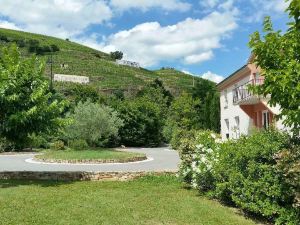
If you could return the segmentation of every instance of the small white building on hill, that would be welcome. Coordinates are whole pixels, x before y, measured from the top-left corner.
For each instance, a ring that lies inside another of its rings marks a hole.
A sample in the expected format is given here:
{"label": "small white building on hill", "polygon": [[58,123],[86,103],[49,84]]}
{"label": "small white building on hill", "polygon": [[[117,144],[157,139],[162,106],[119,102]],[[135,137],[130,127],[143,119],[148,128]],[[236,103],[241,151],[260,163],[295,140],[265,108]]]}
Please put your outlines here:
{"label": "small white building on hill", "polygon": [[116,60],[116,62],[118,65],[122,65],[138,68],[140,68],[140,64],[137,62],[128,61],[124,60]]}

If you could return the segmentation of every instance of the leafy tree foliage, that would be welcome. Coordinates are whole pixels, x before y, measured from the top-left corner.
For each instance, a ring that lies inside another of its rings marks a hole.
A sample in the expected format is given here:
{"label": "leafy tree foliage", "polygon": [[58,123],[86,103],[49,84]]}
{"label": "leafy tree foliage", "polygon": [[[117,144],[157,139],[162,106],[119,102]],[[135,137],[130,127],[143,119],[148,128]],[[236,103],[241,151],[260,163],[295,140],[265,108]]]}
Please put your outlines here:
{"label": "leafy tree foliage", "polygon": [[110,54],[111,58],[117,60],[121,60],[123,57],[123,52],[119,51],[114,51],[116,52],[111,52]]}
{"label": "leafy tree foliage", "polygon": [[125,100],[119,105],[118,110],[120,117],[124,122],[124,126],[120,129],[121,143],[125,145],[132,146],[158,146],[163,140],[162,131],[163,125],[163,121],[161,117],[161,110],[159,104],[155,103],[144,97],[140,97],[133,100]]}
{"label": "leafy tree foliage", "polygon": [[86,103],[79,102],[74,111],[75,112],[69,116],[73,122],[66,127],[66,136],[71,140],[85,140],[89,145],[94,146],[100,146],[104,147],[109,143],[111,139],[118,137],[119,128],[123,125],[123,121],[118,117],[118,113],[111,108],[107,106],[103,106],[96,103],[92,103],[91,101],[84,102]]}
{"label": "leafy tree foliage", "polygon": [[71,84],[71,88],[69,88],[65,94],[74,100],[76,104],[80,102],[85,102],[89,100],[95,103],[99,101],[100,97],[100,95],[98,91],[92,86],[81,84]]}
{"label": "leafy tree foliage", "polygon": [[162,132],[168,113],[168,105],[172,101],[173,97],[164,87],[162,82],[160,80],[156,80],[148,85],[144,89],[137,93],[134,99],[128,99],[121,101],[116,102],[115,106],[118,110],[122,119],[124,120],[124,126],[121,128],[120,133],[122,144],[133,146],[156,146],[160,145],[164,141],[163,137]]}
{"label": "leafy tree foliage", "polygon": [[220,128],[220,109],[219,94],[216,88],[216,84],[208,80],[204,79],[200,80],[198,80],[195,85],[192,92],[192,97],[200,99],[200,103],[197,108],[197,109],[199,113],[199,121],[205,129],[209,129],[215,131],[215,132],[219,132]]}
{"label": "leafy tree foliage", "polygon": [[264,30],[265,34],[262,38],[258,31],[253,34],[249,43],[250,46],[255,57],[255,62],[262,70],[265,81],[263,85],[252,88],[257,93],[264,96],[271,95],[270,105],[273,106],[279,105],[281,108],[281,113],[278,118],[283,118],[284,124],[292,128],[295,135],[299,135],[300,127],[300,0],[292,0],[288,8],[290,18],[293,18],[293,22],[288,23],[288,29],[286,33],[282,34],[281,31],[274,31],[271,20],[268,16],[264,22]]}
{"label": "leafy tree foliage", "polygon": [[48,81],[43,77],[44,69],[44,64],[42,63],[35,57],[28,59],[22,59],[16,45],[12,45],[10,48],[3,48],[0,57],[0,136],[4,137],[9,141],[15,143],[16,147],[20,149],[24,147],[28,144],[28,136],[33,133],[39,134],[42,133],[49,133],[55,131],[64,125],[64,120],[60,117],[65,107],[66,103],[65,101],[59,101],[54,99],[52,94],[49,89]]}
{"label": "leafy tree foliage", "polygon": [[149,86],[153,88],[158,89],[162,94],[166,100],[167,106],[169,107],[174,99],[174,97],[169,90],[166,89],[163,83],[160,79],[156,78],[158,79],[155,79],[152,83],[151,82]]}
{"label": "leafy tree foliage", "polygon": [[160,114],[162,120],[165,120],[167,116],[168,111],[168,107],[169,107],[173,99],[173,97],[171,93],[167,90],[165,88],[163,84],[163,82],[158,79],[156,79],[140,91],[137,93],[137,97],[142,97],[148,101],[158,104],[160,108],[161,113]]}
{"label": "leafy tree foliage", "polygon": [[200,104],[200,99],[194,99],[191,95],[187,93],[183,93],[183,94],[174,100],[171,105],[169,109],[168,116],[166,123],[164,127],[163,134],[167,141],[171,141],[172,146],[175,146],[177,141],[181,135],[185,132],[189,130],[202,128],[202,124],[199,123],[199,114],[197,110]]}

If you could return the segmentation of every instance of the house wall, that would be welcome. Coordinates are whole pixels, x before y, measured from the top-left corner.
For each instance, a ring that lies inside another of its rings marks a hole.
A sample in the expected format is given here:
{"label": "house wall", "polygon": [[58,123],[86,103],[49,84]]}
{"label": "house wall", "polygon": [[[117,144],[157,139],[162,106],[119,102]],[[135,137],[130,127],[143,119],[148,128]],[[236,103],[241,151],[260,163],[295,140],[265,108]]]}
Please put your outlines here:
{"label": "house wall", "polygon": [[[241,109],[239,105],[233,105],[233,89],[237,87],[246,83],[252,79],[252,75],[253,71],[247,71],[244,75],[234,82],[228,85],[221,91],[220,95],[221,113],[221,131],[222,139],[227,139],[226,135],[229,131],[229,138],[234,139],[239,138],[241,134],[248,135],[254,125],[252,119]],[[236,117],[239,117],[239,132],[236,128]],[[227,90],[227,99],[228,103],[226,108],[226,100],[225,96]],[[229,130],[227,127],[226,120],[228,120],[229,124]]]}
{"label": "house wall", "polygon": [[[270,121],[273,121],[276,128],[280,130],[286,131],[290,131],[290,129],[284,126],[282,120],[275,120],[274,117],[280,113],[280,107],[278,106],[272,107],[268,104],[267,99],[261,99],[260,103],[252,105],[233,105],[233,90],[238,87],[246,83],[255,78],[255,74],[261,70],[253,64],[248,64],[243,70],[239,71],[235,74],[227,81],[219,86],[220,93],[221,115],[221,131],[222,139],[224,140],[228,138],[232,139],[236,139],[240,137],[240,135],[247,135],[251,133],[255,128],[263,128],[262,119],[262,112],[266,110],[270,112]],[[236,118],[239,117],[239,129],[235,129],[237,128]],[[228,104],[226,104],[226,99],[225,97],[227,91],[227,98]],[[229,123],[229,127],[227,126],[226,121]],[[229,137],[226,135],[229,134]]]}

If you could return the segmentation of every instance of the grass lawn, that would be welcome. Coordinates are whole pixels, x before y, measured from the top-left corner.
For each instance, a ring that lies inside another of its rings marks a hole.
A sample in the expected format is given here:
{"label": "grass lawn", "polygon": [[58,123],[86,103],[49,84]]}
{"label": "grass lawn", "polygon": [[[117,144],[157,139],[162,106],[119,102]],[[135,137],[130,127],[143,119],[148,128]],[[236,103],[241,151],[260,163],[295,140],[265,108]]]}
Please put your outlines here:
{"label": "grass lawn", "polygon": [[173,225],[185,225],[189,224],[200,225],[254,225],[254,222],[241,216],[235,209],[225,207],[217,202],[198,195],[196,191],[187,190],[172,176],[166,176],[154,177],[150,176],[127,182],[76,182],[72,183],[43,181],[38,182],[22,181],[0,181],[0,224],[44,225],[78,225],[86,224],[93,225],[131,225],[135,224],[146,225],[158,225],[162,224]]}
{"label": "grass lawn", "polygon": [[146,158],[145,154],[119,151],[111,149],[95,149],[93,150],[62,150],[58,151],[52,150],[43,151],[43,155],[37,155],[36,158],[40,160],[47,161],[54,161],[63,162],[65,161],[74,162],[124,162],[140,160],[146,159]]}

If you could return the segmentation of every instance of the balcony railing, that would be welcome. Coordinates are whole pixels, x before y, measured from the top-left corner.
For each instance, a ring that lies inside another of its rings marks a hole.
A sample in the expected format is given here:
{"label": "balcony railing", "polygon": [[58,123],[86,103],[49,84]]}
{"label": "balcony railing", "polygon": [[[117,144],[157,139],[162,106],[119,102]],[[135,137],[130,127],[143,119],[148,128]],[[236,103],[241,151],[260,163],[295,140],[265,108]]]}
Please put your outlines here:
{"label": "balcony railing", "polygon": [[248,82],[234,89],[233,90],[233,104],[237,104],[242,101],[246,100],[254,96],[252,92],[250,90],[249,92],[248,86],[251,85],[262,85],[264,81],[264,79],[260,79],[255,79],[251,80]]}

